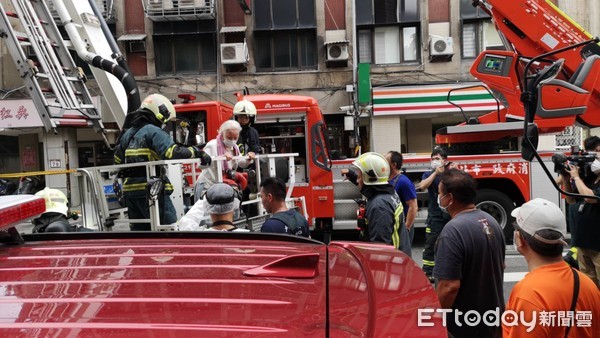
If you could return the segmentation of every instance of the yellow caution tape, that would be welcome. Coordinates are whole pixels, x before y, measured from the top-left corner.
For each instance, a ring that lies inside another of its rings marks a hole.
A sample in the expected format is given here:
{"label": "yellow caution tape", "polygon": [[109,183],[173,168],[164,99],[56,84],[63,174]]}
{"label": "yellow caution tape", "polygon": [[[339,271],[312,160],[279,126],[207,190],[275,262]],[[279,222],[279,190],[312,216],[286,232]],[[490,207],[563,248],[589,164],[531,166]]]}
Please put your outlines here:
{"label": "yellow caution tape", "polygon": [[16,173],[0,174],[0,178],[14,178],[30,176],[51,175],[63,174],[72,173],[76,173],[77,171],[73,169],[68,169],[70,170],[58,170],[44,171],[28,172]]}

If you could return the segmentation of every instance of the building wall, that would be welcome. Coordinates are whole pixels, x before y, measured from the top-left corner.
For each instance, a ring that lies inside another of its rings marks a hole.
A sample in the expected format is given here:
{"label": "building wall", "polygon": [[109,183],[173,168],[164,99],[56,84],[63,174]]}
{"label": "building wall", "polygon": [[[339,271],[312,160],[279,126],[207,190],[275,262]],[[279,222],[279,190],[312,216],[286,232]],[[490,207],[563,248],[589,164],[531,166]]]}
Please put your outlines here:
{"label": "building wall", "polygon": [[[255,44],[254,35],[255,15],[241,14],[237,0],[216,0],[217,44],[227,42],[228,36],[217,32],[225,24],[242,24],[248,27],[244,35],[250,51],[250,60],[243,71],[228,71],[226,66],[219,66],[214,74],[157,76],[153,21],[146,17],[140,0],[115,0],[117,38],[124,34],[144,32],[147,36],[145,40],[146,52],[127,53],[127,43],[119,42],[121,49],[133,66],[132,71],[136,76],[142,97],[152,93],[161,93],[172,99],[176,99],[178,93],[193,93],[199,101],[220,100],[232,103],[236,101],[234,93],[248,87],[252,93],[288,93],[314,96],[320,103],[325,114],[341,112],[338,107],[352,104],[350,97],[346,92],[346,86],[354,82],[355,55],[351,55],[347,63],[339,67],[333,67],[325,62],[325,33],[327,29],[342,29],[346,31],[346,38],[350,41],[349,50],[355,48],[353,0],[315,0],[315,6],[318,58],[317,69],[309,71],[257,72],[254,58]],[[373,86],[394,85],[413,85],[469,81],[474,80],[468,72],[473,60],[461,58],[461,35],[460,0],[419,0],[421,24],[420,29],[420,58],[413,64],[371,65],[371,81]],[[370,140],[372,149],[386,151],[391,146],[411,152],[427,152],[431,147],[431,119],[413,120],[391,119],[402,138],[378,141],[378,132],[388,120],[373,118],[373,127]],[[600,34],[599,9],[595,0],[559,1],[558,5],[595,36]],[[430,37],[435,35],[453,38],[454,57],[449,62],[430,62]],[[21,85],[13,63],[7,52],[5,44],[0,44],[1,63],[0,84],[5,92]],[[92,78],[87,84],[92,94],[99,91]],[[87,142],[95,138],[100,142],[101,136],[85,133]],[[10,94],[8,98],[28,95],[18,91]],[[368,124],[371,119],[364,117],[362,124]],[[9,4],[9,0],[0,0],[4,4]],[[117,127],[109,122],[109,128]],[[413,131],[422,129],[422,134]],[[238,12],[228,10],[237,8]],[[422,128],[416,129],[413,124]]]}

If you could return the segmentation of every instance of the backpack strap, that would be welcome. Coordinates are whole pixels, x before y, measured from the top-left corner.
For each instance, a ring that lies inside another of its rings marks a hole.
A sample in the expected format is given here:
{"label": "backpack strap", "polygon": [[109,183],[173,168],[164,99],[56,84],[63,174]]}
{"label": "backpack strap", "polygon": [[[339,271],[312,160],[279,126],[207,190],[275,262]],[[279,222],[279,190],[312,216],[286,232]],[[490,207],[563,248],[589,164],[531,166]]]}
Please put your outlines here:
{"label": "backpack strap", "polygon": [[[580,286],[580,282],[578,274],[575,269],[571,268],[573,275],[574,281],[574,285],[572,301],[570,310],[573,314],[575,312]],[[564,338],[567,338],[569,333],[572,326],[572,323],[568,323],[571,324],[567,326],[566,329],[565,333]]]}
{"label": "backpack strap", "polygon": [[289,230],[287,231],[293,233],[299,226],[296,224],[295,219],[296,218],[291,215],[290,215],[285,212],[280,212],[272,215],[271,218],[279,220],[287,226]]}

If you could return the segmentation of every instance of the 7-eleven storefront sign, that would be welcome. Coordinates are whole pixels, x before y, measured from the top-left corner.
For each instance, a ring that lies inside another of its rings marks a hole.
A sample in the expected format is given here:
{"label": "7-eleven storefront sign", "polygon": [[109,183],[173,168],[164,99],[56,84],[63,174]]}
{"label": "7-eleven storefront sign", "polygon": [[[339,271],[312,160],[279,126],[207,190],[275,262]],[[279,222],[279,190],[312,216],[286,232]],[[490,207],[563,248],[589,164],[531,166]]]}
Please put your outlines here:
{"label": "7-eleven storefront sign", "polygon": [[[373,88],[373,116],[398,115],[407,115],[441,113],[460,113],[460,109],[453,105],[453,103],[459,106],[466,112],[487,112],[497,110],[497,102],[483,86],[480,82],[439,85],[402,86],[392,87],[379,87]],[[503,108],[502,103],[499,108]],[[452,103],[448,102],[449,99]]]}

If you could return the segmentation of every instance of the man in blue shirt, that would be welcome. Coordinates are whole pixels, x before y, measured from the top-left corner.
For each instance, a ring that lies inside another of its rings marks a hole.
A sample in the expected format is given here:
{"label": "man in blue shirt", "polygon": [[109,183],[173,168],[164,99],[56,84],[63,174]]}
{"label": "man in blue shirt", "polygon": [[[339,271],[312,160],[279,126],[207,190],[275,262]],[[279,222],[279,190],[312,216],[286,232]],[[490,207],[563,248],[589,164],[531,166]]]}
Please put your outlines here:
{"label": "man in blue shirt", "polygon": [[286,189],[285,184],[281,179],[274,177],[268,177],[260,183],[260,193],[261,201],[267,212],[273,215],[264,222],[261,228],[261,232],[281,233],[306,237],[310,237],[307,220],[301,214],[294,210],[289,210],[285,201],[286,195]]}
{"label": "man in blue shirt", "polygon": [[414,235],[414,223],[418,210],[416,190],[412,181],[405,175],[401,174],[401,169],[403,162],[402,154],[396,151],[389,151],[386,155],[386,159],[390,166],[390,173],[388,182],[393,186],[400,199],[403,206],[403,212],[405,220],[405,224],[409,233],[410,242],[412,246]]}

